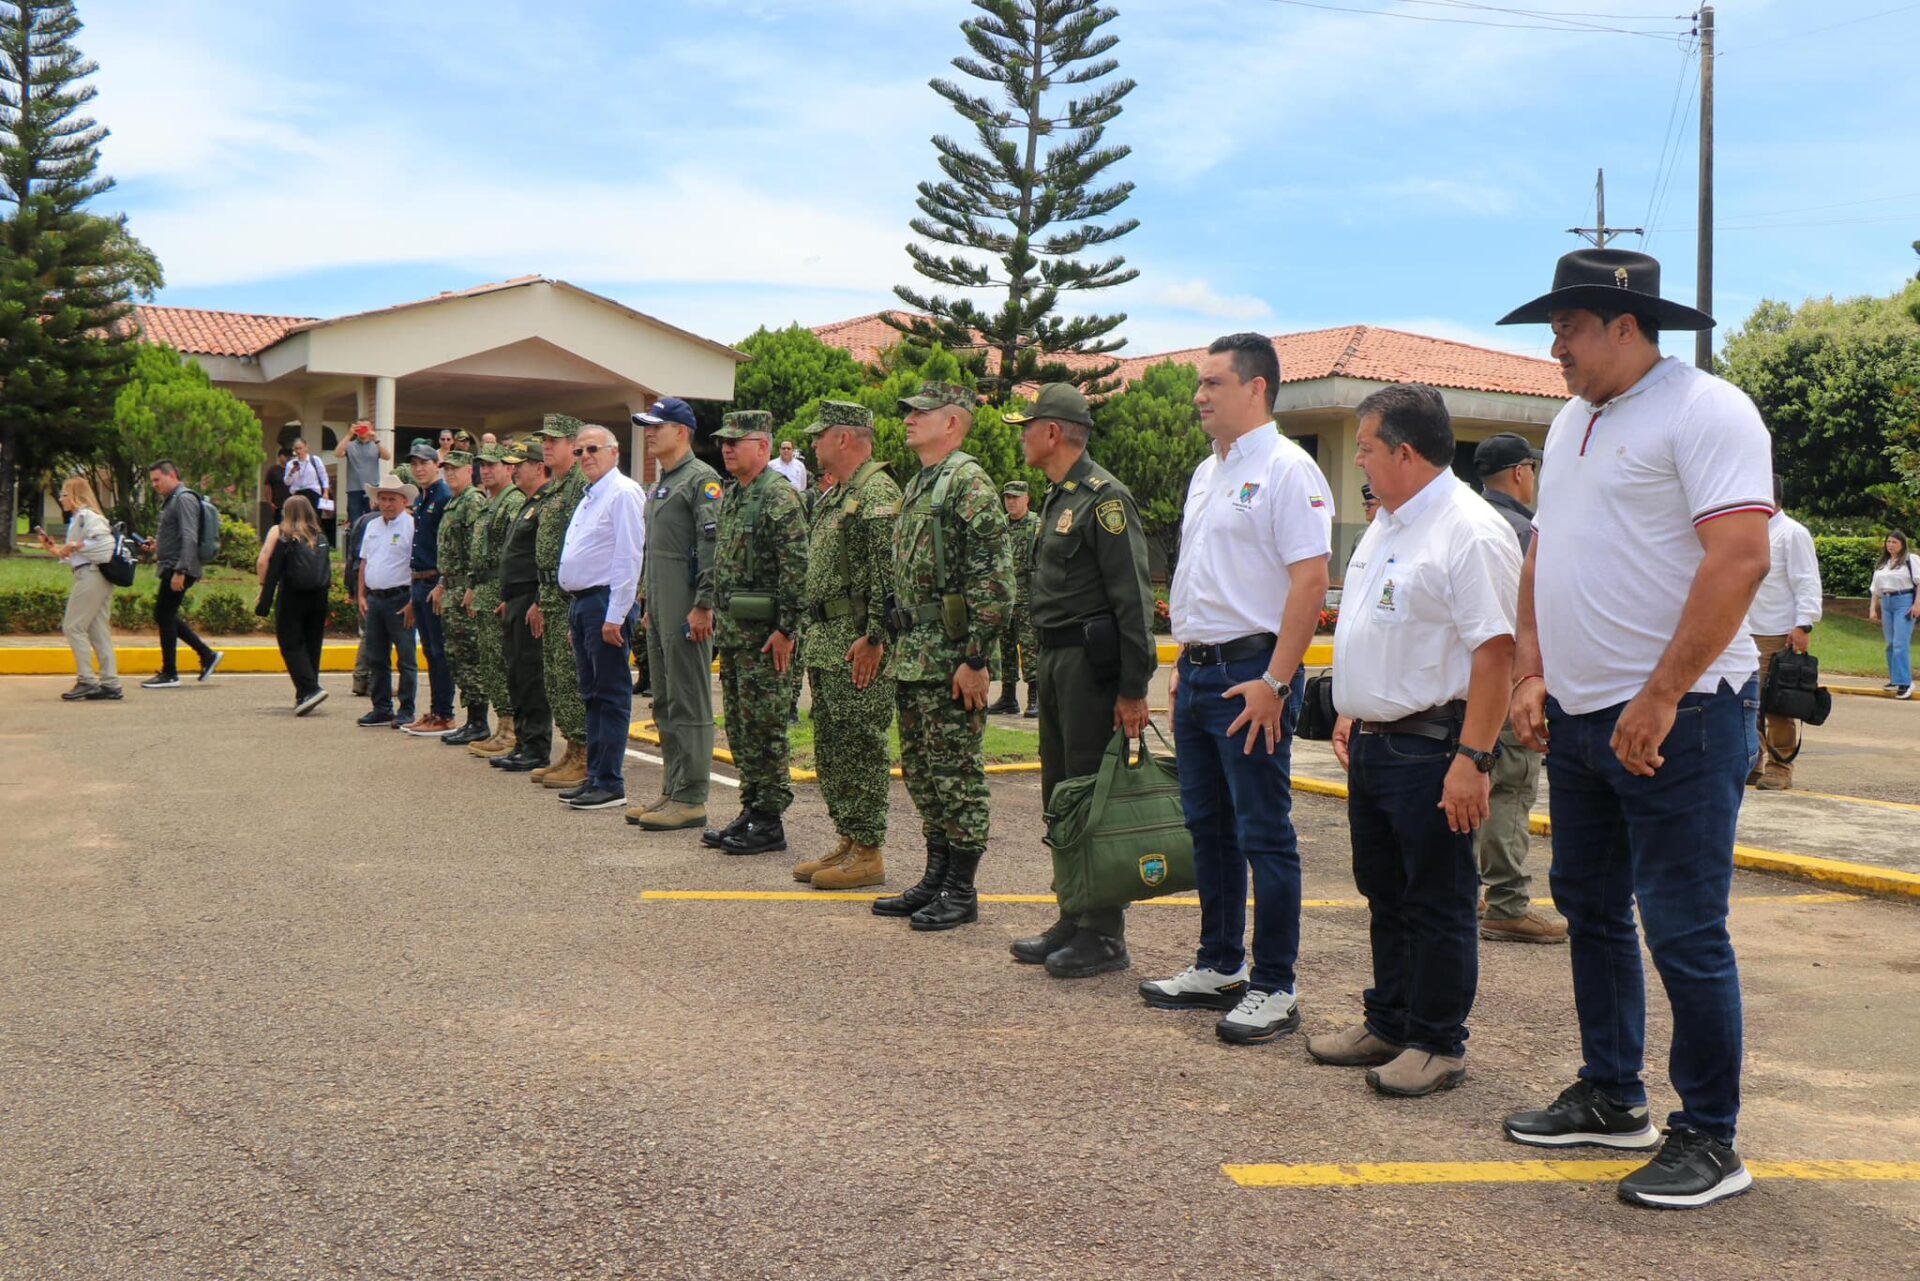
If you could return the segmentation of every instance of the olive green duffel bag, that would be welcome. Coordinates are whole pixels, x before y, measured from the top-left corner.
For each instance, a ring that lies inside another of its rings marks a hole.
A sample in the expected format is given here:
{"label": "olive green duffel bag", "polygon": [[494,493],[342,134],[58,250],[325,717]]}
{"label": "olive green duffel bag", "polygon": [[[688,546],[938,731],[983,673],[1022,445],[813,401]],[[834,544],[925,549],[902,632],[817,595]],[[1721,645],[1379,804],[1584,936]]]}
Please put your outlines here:
{"label": "olive green duffel bag", "polygon": [[1062,912],[1069,915],[1195,889],[1191,838],[1185,826],[1176,768],[1170,760],[1152,755],[1143,735],[1136,759],[1129,760],[1130,742],[1117,731],[1096,774],[1065,780],[1054,789],[1048,811],[1046,842],[1053,851],[1054,890]]}

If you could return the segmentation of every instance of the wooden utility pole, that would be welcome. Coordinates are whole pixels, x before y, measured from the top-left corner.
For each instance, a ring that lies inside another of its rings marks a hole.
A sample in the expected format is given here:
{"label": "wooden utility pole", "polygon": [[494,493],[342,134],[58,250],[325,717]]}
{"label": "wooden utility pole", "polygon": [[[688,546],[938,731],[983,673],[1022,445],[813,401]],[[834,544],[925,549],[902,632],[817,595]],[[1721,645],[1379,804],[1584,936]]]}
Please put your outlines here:
{"label": "wooden utility pole", "polygon": [[[1699,13],[1699,33],[1701,44],[1698,244],[1697,253],[1697,308],[1708,315],[1712,315],[1713,270],[1714,98],[1714,47],[1715,15],[1712,5],[1705,5]],[[1711,369],[1713,339],[1711,330],[1701,330],[1696,335],[1695,363],[1702,371]]]}
{"label": "wooden utility pole", "polygon": [[1583,237],[1596,247],[1604,249],[1612,238],[1625,234],[1645,235],[1643,228],[1615,228],[1607,226],[1605,212],[1604,170],[1597,170],[1596,185],[1596,227],[1568,229],[1569,233]]}

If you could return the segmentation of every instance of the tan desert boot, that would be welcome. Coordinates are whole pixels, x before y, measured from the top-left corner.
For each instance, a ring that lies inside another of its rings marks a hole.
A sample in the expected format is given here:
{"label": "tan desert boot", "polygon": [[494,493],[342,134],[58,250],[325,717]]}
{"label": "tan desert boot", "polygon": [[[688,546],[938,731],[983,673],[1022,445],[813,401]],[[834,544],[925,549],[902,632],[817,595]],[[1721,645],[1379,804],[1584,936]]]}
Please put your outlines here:
{"label": "tan desert boot", "polygon": [[1459,1085],[1467,1076],[1464,1058],[1443,1056],[1415,1048],[1408,1048],[1387,1064],[1370,1069],[1366,1075],[1367,1082],[1378,1092],[1397,1097],[1421,1097]]}
{"label": "tan desert boot", "polygon": [[853,846],[850,838],[842,836],[832,851],[821,857],[805,861],[793,867],[793,876],[796,881],[804,883],[810,882],[815,873],[827,867],[842,863],[849,855]]}
{"label": "tan desert boot", "polygon": [[499,724],[493,736],[479,743],[470,744],[467,749],[470,753],[482,758],[492,758],[509,754],[517,745],[513,716],[504,714],[499,717]]}
{"label": "tan desert boot", "polygon": [[584,744],[575,744],[570,741],[560,762],[539,776],[543,787],[556,790],[580,785],[587,780],[587,752]]}
{"label": "tan desert boot", "polygon": [[1530,908],[1525,914],[1516,918],[1483,918],[1479,923],[1479,935],[1482,940],[1534,943],[1539,944],[1565,944],[1568,938],[1567,926],[1564,920],[1546,914],[1535,908]]}
{"label": "tan desert boot", "polygon": [[707,811],[705,805],[684,803],[670,800],[665,805],[641,815],[636,821],[636,825],[646,831],[672,831],[704,827],[707,822]]}
{"label": "tan desert boot", "polygon": [[663,794],[643,806],[636,806],[628,808],[625,814],[626,821],[630,824],[638,825],[641,817],[658,809],[668,803],[668,797]]}
{"label": "tan desert boot", "polygon": [[1307,1040],[1307,1052],[1316,1062],[1338,1066],[1375,1066],[1388,1064],[1406,1048],[1392,1043],[1374,1035],[1363,1022],[1336,1033],[1314,1035]]}
{"label": "tan desert boot", "polygon": [[876,847],[853,843],[849,857],[814,873],[811,882],[817,890],[846,890],[884,884],[885,872],[881,850]]}

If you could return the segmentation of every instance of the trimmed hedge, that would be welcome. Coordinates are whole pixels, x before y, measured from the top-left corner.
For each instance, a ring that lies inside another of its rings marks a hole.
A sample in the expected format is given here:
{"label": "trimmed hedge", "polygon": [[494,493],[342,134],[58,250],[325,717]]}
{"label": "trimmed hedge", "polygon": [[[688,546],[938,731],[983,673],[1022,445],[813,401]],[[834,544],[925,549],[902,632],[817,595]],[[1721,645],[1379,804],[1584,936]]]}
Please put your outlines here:
{"label": "trimmed hedge", "polygon": [[[238,635],[272,631],[272,620],[254,614],[257,592],[228,585],[200,586],[189,592],[183,613],[200,630],[219,635]],[[46,634],[59,632],[66,605],[67,590],[50,586],[0,588],[0,634]],[[157,587],[149,567],[144,566],[133,588],[115,590],[111,608],[111,625],[117,632],[150,629]],[[337,581],[330,602],[330,632],[339,635],[355,635],[358,627],[356,613]]]}
{"label": "trimmed hedge", "polygon": [[1828,596],[1863,597],[1869,594],[1871,581],[1875,568],[1884,557],[1884,539],[1879,537],[1837,536],[1814,536],[1814,544],[1820,570],[1823,593]]}

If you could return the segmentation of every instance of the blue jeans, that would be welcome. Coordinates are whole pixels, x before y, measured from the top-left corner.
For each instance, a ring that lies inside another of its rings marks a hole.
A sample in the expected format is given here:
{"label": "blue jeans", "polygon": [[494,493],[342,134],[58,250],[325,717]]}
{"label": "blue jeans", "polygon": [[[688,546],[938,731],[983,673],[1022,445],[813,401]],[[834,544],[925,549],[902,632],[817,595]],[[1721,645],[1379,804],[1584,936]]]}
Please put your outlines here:
{"label": "blue jeans", "polygon": [[1915,621],[1907,615],[1915,600],[1915,593],[1911,591],[1886,595],[1880,599],[1881,618],[1890,682],[1897,687],[1912,685],[1912,669],[1911,650]]}
{"label": "blue jeans", "polygon": [[416,629],[405,625],[402,611],[410,599],[406,588],[389,593],[369,590],[366,597],[365,642],[368,660],[369,684],[373,708],[376,712],[392,712],[393,689],[389,679],[390,654],[398,652],[400,716],[410,720],[414,717],[417,685]]}
{"label": "blue jeans", "polygon": [[1245,707],[1241,700],[1221,697],[1228,688],[1260,677],[1270,659],[1259,655],[1223,665],[1191,665],[1183,655],[1174,714],[1175,742],[1185,823],[1193,839],[1196,880],[1201,906],[1201,941],[1195,964],[1226,974],[1236,973],[1246,961],[1245,932],[1249,871],[1254,887],[1253,962],[1249,986],[1262,991],[1294,991],[1300,927],[1301,871],[1296,834],[1291,821],[1290,754],[1304,683],[1304,670],[1295,672],[1283,718],[1285,734],[1276,751],[1268,753],[1262,740],[1250,755],[1244,752],[1248,731],[1229,739],[1227,728]]}
{"label": "blue jeans", "polygon": [[1669,1075],[1682,1106],[1667,1119],[1732,1143],[1739,1109],[1743,1038],[1742,1001],[1736,959],[1727,928],[1737,818],[1752,757],[1757,681],[1749,679],[1743,689],[1685,695],[1660,752],[1665,761],[1651,779],[1628,774],[1608,744],[1624,704],[1583,715],[1569,715],[1551,698],[1546,705],[1551,746],[1547,759],[1553,832],[1552,895],[1568,922],[1573,986],[1583,1050],[1581,1077],[1623,1104],[1643,1104],[1645,993],[1635,909],[1673,1012]]}
{"label": "blue jeans", "polygon": [[347,494],[347,512],[349,525],[372,509],[372,501],[362,489],[354,489]]}
{"label": "blue jeans", "polygon": [[435,612],[430,599],[432,591],[439,584],[437,580],[415,580],[410,587],[419,644],[428,664],[431,712],[433,716],[450,719],[452,715],[455,686],[446,658],[444,626],[441,615]]}
{"label": "blue jeans", "polygon": [[1355,734],[1351,741],[1349,822],[1355,883],[1369,903],[1374,982],[1363,996],[1366,1026],[1381,1039],[1446,1056],[1463,1056],[1468,1035],[1465,1023],[1476,993],[1478,972],[1476,902],[1480,881],[1473,834],[1451,832],[1439,803],[1455,744],[1412,734]]}
{"label": "blue jeans", "polygon": [[600,632],[607,619],[609,589],[597,587],[571,600],[568,613],[569,637],[575,661],[579,692],[586,712],[588,786],[624,794],[624,756],[627,749],[632,703],[632,680],[629,668],[634,619],[631,613],[621,621],[621,644],[609,645]]}

